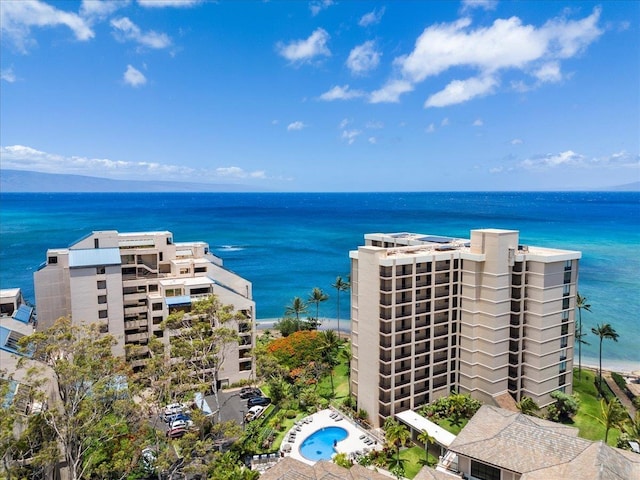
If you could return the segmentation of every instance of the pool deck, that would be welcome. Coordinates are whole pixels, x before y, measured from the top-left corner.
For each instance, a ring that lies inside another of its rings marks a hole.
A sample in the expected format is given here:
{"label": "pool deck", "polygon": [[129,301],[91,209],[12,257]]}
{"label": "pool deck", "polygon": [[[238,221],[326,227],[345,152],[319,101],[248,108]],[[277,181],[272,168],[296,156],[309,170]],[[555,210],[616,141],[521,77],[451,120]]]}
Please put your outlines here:
{"label": "pool deck", "polygon": [[[281,447],[281,451],[285,455],[313,466],[317,462],[306,459],[300,452],[300,446],[308,436],[323,428],[333,426],[341,427],[347,431],[348,435],[344,440],[338,442],[335,447],[336,453],[346,453],[348,457],[369,452],[375,449],[382,449],[382,445],[368,432],[351,422],[349,418],[340,413],[330,409],[326,409],[309,416],[302,420],[297,422],[287,433]],[[295,432],[295,439],[291,442],[288,441],[292,432]]]}

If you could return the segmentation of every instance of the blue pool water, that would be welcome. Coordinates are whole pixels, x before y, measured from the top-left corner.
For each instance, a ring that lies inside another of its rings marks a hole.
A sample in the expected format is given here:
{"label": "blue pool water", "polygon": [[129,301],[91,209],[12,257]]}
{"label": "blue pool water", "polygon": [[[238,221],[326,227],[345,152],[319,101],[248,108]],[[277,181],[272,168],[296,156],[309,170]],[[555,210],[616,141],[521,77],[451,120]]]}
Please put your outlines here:
{"label": "blue pool water", "polygon": [[312,461],[329,460],[335,452],[334,448],[334,444],[348,437],[348,432],[344,429],[340,427],[326,427],[312,434],[304,440],[300,447],[300,453],[307,459]]}

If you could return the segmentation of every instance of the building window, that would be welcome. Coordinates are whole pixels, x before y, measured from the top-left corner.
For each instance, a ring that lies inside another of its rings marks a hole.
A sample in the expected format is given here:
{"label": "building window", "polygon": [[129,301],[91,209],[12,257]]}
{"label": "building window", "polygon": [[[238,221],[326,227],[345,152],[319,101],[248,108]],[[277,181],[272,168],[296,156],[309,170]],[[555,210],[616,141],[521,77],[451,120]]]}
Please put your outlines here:
{"label": "building window", "polygon": [[99,332],[105,334],[109,332],[109,327],[108,323],[101,323],[99,327]]}
{"label": "building window", "polygon": [[58,263],[58,259],[57,256],[50,256],[52,257],[48,257],[48,264],[56,264]]}
{"label": "building window", "polygon": [[98,297],[98,304],[106,304],[107,302],[107,296],[105,295],[101,295],[99,296]]}
{"label": "building window", "polygon": [[570,260],[566,260],[565,263],[564,267],[565,271],[570,270],[571,270],[572,266],[572,261]]}
{"label": "building window", "polygon": [[182,275],[189,274],[189,268],[180,268],[180,274]]}
{"label": "building window", "polygon": [[568,321],[569,317],[569,312],[568,310],[564,310],[563,312],[562,310],[562,321],[564,322]]}
{"label": "building window", "polygon": [[98,314],[98,318],[103,319],[108,317],[108,311],[106,310],[99,310]]}
{"label": "building window", "polygon": [[559,376],[559,386],[564,386],[566,383],[566,375],[564,374]]}
{"label": "building window", "polygon": [[98,266],[100,267],[96,267],[96,274],[100,275],[101,274],[105,274],[106,272],[106,267],[104,266]]}
{"label": "building window", "polygon": [[568,341],[567,337],[562,337],[561,340],[561,348],[566,348],[568,345]]}
{"label": "building window", "polygon": [[563,290],[563,296],[568,296],[570,293],[570,286],[568,285],[564,285]]}
{"label": "building window", "polygon": [[157,292],[158,290],[158,285],[156,284],[149,284],[148,289],[149,287],[149,292]]}
{"label": "building window", "polygon": [[161,311],[162,309],[163,304],[161,303],[153,303],[152,308],[153,311]]}
{"label": "building window", "polygon": [[98,290],[102,290],[106,289],[106,281],[102,280],[101,281],[97,281],[97,288]]}
{"label": "building window", "polygon": [[94,239],[94,248],[97,248],[95,249],[99,248],[99,239],[95,238],[97,239]]}
{"label": "building window", "polygon": [[159,261],[163,261],[163,252],[159,252]]}
{"label": "building window", "polygon": [[471,476],[483,480],[501,480],[501,471],[497,468],[471,459]]}

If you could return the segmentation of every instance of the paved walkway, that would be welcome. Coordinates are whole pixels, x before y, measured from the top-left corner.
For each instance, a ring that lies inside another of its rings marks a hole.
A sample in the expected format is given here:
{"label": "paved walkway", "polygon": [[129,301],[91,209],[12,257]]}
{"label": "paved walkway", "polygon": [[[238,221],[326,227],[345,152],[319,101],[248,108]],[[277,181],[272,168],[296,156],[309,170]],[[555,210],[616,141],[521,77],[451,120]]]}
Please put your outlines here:
{"label": "paved walkway", "polygon": [[613,392],[630,414],[631,418],[635,418],[636,409],[626,394],[615,382],[612,377],[610,372],[604,370],[602,373],[603,378],[607,384]]}

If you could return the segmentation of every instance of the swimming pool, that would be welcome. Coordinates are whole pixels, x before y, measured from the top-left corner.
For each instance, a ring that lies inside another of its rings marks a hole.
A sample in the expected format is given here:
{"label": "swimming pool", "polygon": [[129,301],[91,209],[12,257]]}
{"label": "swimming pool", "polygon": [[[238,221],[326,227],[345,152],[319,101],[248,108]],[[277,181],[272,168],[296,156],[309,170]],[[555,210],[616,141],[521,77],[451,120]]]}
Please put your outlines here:
{"label": "swimming pool", "polygon": [[348,433],[344,428],[331,426],[318,430],[305,439],[301,445],[299,450],[301,455],[307,459],[313,461],[326,460],[330,460],[335,451],[333,446],[339,441],[343,440],[348,437]]}

